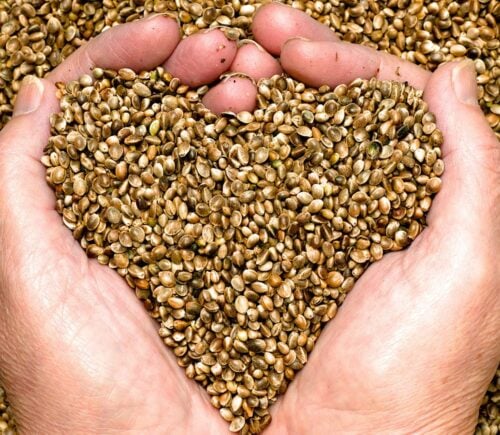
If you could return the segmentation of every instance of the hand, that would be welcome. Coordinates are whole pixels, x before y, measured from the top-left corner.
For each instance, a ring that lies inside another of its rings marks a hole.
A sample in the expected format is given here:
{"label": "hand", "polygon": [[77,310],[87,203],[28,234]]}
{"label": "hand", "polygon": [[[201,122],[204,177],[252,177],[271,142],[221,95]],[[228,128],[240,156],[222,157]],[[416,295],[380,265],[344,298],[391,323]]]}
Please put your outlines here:
{"label": "hand", "polygon": [[[113,271],[88,258],[61,223],[61,217],[54,211],[54,195],[45,182],[45,173],[40,161],[50,134],[49,114],[60,111],[54,84],[77,79],[95,66],[114,69],[128,67],[137,71],[151,69],[162,64],[185,83],[195,86],[212,83],[223,73],[232,71],[243,72],[255,79],[283,72],[277,60],[253,43],[238,47],[218,30],[196,34],[180,42],[179,30],[174,21],[160,16],[154,17],[112,28],[78,50],[43,80],[27,80],[18,95],[13,119],[0,133],[0,307],[0,382],[7,387],[20,433],[129,433],[216,434],[227,432],[227,425],[211,405],[204,390],[188,379],[158,335],[158,328],[122,279]],[[253,110],[255,103],[255,88],[250,79],[235,78],[215,86],[204,103],[215,112]]]}
{"label": "hand", "polygon": [[[7,388],[21,433],[63,434],[118,433],[220,434],[227,431],[227,425],[210,403],[203,389],[188,379],[158,335],[158,328],[123,280],[113,271],[89,259],[61,222],[61,217],[54,211],[54,195],[46,184],[44,170],[40,160],[49,137],[49,114],[60,111],[54,82],[77,79],[97,65],[107,68],[131,67],[137,71],[151,69],[164,63],[176,76],[193,85],[211,83],[230,67],[237,56],[242,60],[235,43],[227,40],[220,30],[197,35],[180,42],[179,29],[173,20],[158,16],[110,29],[77,51],[43,80],[27,80],[18,95],[13,120],[0,132],[0,307],[0,381]],[[258,50],[254,64],[261,59],[266,67],[280,65],[268,53]]]}
{"label": "hand", "polygon": [[442,149],[445,168],[441,192],[436,197],[428,219],[428,227],[407,250],[389,254],[368,269],[359,280],[336,317],[325,328],[308,363],[273,410],[273,424],[268,432],[282,434],[399,433],[471,433],[477,421],[477,413],[482,398],[500,360],[500,285],[498,251],[500,244],[500,146],[477,104],[475,74],[472,62],[445,65],[432,74],[397,58],[368,48],[340,42],[313,42],[290,40],[280,48],[264,37],[274,31],[273,23],[281,22],[277,15],[284,12],[283,6],[273,5],[258,12],[253,29],[257,40],[268,50],[279,55],[285,72],[311,85],[347,83],[358,77],[406,81],[424,91],[424,97],[446,139]]}

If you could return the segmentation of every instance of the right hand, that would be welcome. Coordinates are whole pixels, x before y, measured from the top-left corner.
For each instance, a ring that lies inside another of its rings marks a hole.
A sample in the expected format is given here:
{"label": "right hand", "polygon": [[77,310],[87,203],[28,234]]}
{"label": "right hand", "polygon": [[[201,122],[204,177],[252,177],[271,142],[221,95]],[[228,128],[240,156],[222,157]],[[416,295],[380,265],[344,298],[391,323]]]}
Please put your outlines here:
{"label": "right hand", "polygon": [[[45,182],[45,171],[40,161],[50,134],[49,115],[60,111],[54,83],[71,81],[91,72],[94,66],[115,69],[126,67],[139,71],[152,69],[162,64],[183,81],[194,86],[211,83],[230,67],[237,55],[236,44],[226,39],[220,30],[197,34],[180,42],[179,28],[172,19],[156,16],[110,29],[78,50],[45,78],[26,80],[18,94],[13,117],[0,133],[0,380],[7,389],[20,433],[43,434],[168,433],[172,434],[225,433],[228,428],[202,388],[188,379],[158,335],[158,324],[152,321],[140,302],[121,277],[114,271],[89,258],[62,223],[61,217],[56,213],[54,194]],[[260,50],[256,58],[266,57],[268,64],[270,56]],[[230,107],[231,99],[221,100]],[[239,98],[236,104],[249,104]],[[247,80],[242,86],[253,87]]]}

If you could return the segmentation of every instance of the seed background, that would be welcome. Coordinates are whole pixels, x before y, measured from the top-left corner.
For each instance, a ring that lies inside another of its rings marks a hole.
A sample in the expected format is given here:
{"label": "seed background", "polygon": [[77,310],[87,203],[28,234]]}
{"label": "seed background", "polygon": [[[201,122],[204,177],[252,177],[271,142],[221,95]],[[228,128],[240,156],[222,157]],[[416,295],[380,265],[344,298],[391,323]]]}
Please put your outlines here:
{"label": "seed background", "polygon": [[[500,139],[500,67],[498,29],[496,22],[500,19],[500,2],[488,0],[454,1],[366,0],[328,1],[284,0],[283,2],[302,10],[332,28],[346,41],[359,43],[392,53],[432,71],[443,62],[465,58],[475,60],[481,106],[492,128]],[[82,0],[0,0],[0,129],[10,119],[15,98],[24,76],[32,74],[42,77],[59,64],[70,54],[89,39],[116,24],[135,20],[152,13],[169,13],[178,18],[186,36],[201,29],[216,26],[228,26],[238,29],[230,31],[230,37],[250,37],[249,29],[252,15],[257,7],[270,1],[238,0],[123,0],[86,1]],[[500,366],[483,400],[475,434],[497,434],[500,430]],[[0,434],[16,434],[15,421],[7,401],[4,389],[0,386]]]}

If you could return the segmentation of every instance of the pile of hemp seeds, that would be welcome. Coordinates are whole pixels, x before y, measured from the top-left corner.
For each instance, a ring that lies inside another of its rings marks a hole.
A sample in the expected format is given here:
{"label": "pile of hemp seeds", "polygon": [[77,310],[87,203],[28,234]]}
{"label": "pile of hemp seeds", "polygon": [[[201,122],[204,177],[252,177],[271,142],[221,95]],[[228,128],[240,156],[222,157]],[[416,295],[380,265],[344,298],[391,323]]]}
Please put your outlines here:
{"label": "pile of hemp seeds", "polygon": [[52,134],[43,158],[47,181],[57,195],[56,209],[85,252],[123,277],[160,325],[159,333],[166,345],[171,348],[186,375],[204,387],[232,433],[258,434],[271,423],[270,408],[305,364],[324,325],[334,317],[338,308],[366,268],[386,252],[404,249],[421,233],[435,193],[439,192],[444,165],[441,156],[442,135],[420,92],[403,83],[360,79],[332,89],[326,85],[314,90],[284,75],[258,81],[257,110],[216,116],[200,102],[208,87],[190,89],[161,68],[138,74],[127,68],[116,71],[97,69],[75,81],[58,85],[61,113],[51,116]]}
{"label": "pile of hemp seeds", "polygon": [[[364,44],[402,57],[432,71],[443,62],[465,58],[473,59],[476,67],[480,104],[490,124],[500,138],[499,105],[500,73],[498,51],[499,43],[497,22],[500,14],[500,4],[488,0],[458,1],[416,1],[402,0],[380,1],[323,1],[287,0],[283,2],[302,10],[335,30],[343,40]],[[96,1],[60,0],[0,0],[0,129],[10,118],[14,101],[24,75],[33,74],[42,77],[87,40],[113,25],[138,19],[151,13],[168,12],[179,17],[184,33],[189,34],[199,29],[221,25],[237,29],[243,35],[248,35],[252,15],[256,8],[268,1],[233,1],[113,0]],[[484,399],[476,431],[477,435],[498,433],[500,427],[499,394],[499,370]],[[0,387],[0,433],[15,433],[15,422]]]}

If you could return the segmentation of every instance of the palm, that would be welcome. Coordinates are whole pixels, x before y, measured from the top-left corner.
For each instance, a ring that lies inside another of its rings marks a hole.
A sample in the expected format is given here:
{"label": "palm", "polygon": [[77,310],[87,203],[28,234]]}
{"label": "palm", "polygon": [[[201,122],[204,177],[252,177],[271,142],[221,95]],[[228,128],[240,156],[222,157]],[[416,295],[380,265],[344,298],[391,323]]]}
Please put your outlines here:
{"label": "palm", "polygon": [[[123,279],[113,271],[89,259],[68,230],[61,225],[61,218],[55,210],[53,193],[44,182],[44,170],[38,161],[37,149],[27,158],[22,158],[8,146],[2,149],[0,172],[0,197],[10,199],[0,202],[1,223],[0,244],[9,248],[0,252],[1,265],[10,265],[12,271],[0,285],[17,290],[0,292],[0,304],[7,307],[22,307],[21,312],[9,318],[8,328],[0,328],[0,337],[7,342],[4,332],[19,325],[19,333],[8,340],[18,340],[16,358],[8,370],[15,370],[19,360],[37,361],[30,371],[23,374],[10,389],[16,392],[24,383],[39,394],[33,395],[24,393],[16,400],[20,427],[36,427],[40,433],[49,433],[60,415],[78,414],[68,427],[58,428],[65,433],[89,433],[89,420],[93,421],[91,430],[100,433],[109,431],[146,430],[150,433],[177,433],[169,428],[178,428],[178,433],[202,433],[208,429],[221,434],[227,427],[198,385],[188,380],[158,336],[158,327],[150,318]],[[49,129],[43,124],[35,127],[33,132],[38,143],[46,144]],[[40,398],[59,406],[48,407],[42,415],[38,411]],[[27,175],[21,185],[14,173]],[[9,142],[10,128],[4,128],[5,138]],[[0,311],[0,322],[5,322],[4,311]],[[202,416],[192,416],[193,409]]]}
{"label": "palm", "polygon": [[[404,425],[408,422],[398,409],[408,409],[410,420],[412,409],[418,409],[422,415],[437,413],[433,399],[455,391],[461,391],[464,373],[482,383],[488,382],[488,374],[467,359],[483,326],[484,301],[477,300],[477,295],[465,289],[476,289],[479,276],[471,265],[471,252],[481,252],[472,236],[464,235],[460,238],[450,238],[448,227],[439,227],[435,220],[449,205],[446,192],[435,205],[430,218],[430,225],[408,249],[402,252],[386,254],[382,260],[370,266],[357,283],[336,317],[325,328],[306,366],[292,384],[275,411],[275,419],[288,426],[292,433],[305,433],[313,422],[318,434],[331,433],[332,416],[348,421],[350,416],[360,412],[364,415],[383,413],[390,419],[392,406]],[[474,395],[465,397],[459,405],[468,410],[460,417],[467,421],[475,421],[474,409],[481,397],[479,389]],[[465,307],[472,311],[478,306],[475,316],[469,314],[468,323],[463,322]],[[461,325],[463,336],[456,337],[456,325]],[[458,295],[457,288],[463,289]],[[467,217],[463,216],[464,226]],[[488,313],[490,318],[496,314]]]}
{"label": "palm", "polygon": [[[225,428],[216,410],[211,407],[205,394],[200,387],[186,377],[182,369],[176,364],[174,356],[165,347],[157,333],[158,325],[153,322],[122,279],[115,272],[87,259],[78,245],[73,247],[68,272],[72,273],[71,282],[78,283],[78,288],[74,288],[69,295],[61,295],[64,300],[59,306],[62,316],[67,315],[72,321],[57,338],[59,349],[62,343],[67,344],[71,360],[67,367],[76,368],[75,377],[92,392],[98,391],[105,402],[98,405],[101,409],[121,410],[123,416],[121,429],[125,430],[130,427],[130,411],[148,424],[148,430],[164,434],[167,430],[171,433],[201,433],[211,427],[215,433],[221,433]],[[79,287],[87,288],[85,302],[79,296]],[[93,365],[90,369],[80,370],[82,362]],[[79,311],[73,315],[66,312],[76,307]],[[75,269],[84,273],[75,275]],[[196,425],[203,421],[203,428]],[[190,415],[195,409],[198,415]],[[60,256],[60,252],[55,252],[55,256]],[[57,280],[63,277],[51,277]],[[115,420],[113,429],[117,429]]]}

